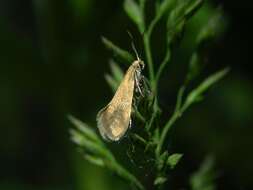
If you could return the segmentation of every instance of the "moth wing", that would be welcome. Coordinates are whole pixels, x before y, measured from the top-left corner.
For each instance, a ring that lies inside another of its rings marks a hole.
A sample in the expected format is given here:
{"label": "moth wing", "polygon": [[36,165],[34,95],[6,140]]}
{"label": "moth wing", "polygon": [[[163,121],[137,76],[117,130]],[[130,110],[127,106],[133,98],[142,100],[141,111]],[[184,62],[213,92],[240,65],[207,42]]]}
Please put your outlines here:
{"label": "moth wing", "polygon": [[115,108],[109,104],[109,105],[104,108],[98,113],[97,118],[98,128],[100,133],[105,140],[116,141],[118,141],[126,132],[128,128],[130,123],[131,110],[132,109],[124,110],[119,106]]}
{"label": "moth wing", "polygon": [[114,96],[110,103],[107,106],[100,110],[97,116],[97,120],[98,128],[102,137],[106,140],[118,141],[126,132],[129,126],[130,122],[133,95],[134,87],[134,70],[130,70],[125,76]]}

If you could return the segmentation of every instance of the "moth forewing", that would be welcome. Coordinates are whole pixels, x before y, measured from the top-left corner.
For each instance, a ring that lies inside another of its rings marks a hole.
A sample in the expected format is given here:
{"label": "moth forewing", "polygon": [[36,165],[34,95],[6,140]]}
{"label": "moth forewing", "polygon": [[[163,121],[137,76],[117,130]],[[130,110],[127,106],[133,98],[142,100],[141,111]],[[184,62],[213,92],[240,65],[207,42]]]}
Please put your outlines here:
{"label": "moth forewing", "polygon": [[134,91],[136,81],[136,73],[141,71],[141,66],[143,66],[143,61],[139,60],[134,61],[127,71],[114,96],[108,105],[99,111],[97,115],[97,123],[99,131],[101,135],[105,140],[118,141],[126,132],[130,124],[131,118],[132,103],[133,99]]}

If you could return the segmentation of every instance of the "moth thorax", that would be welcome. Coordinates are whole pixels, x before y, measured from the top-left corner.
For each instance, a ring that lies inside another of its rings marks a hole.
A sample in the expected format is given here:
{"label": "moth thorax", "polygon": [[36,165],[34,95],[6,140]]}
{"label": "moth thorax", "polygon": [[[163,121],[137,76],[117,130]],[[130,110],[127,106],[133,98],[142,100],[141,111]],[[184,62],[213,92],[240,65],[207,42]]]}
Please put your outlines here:
{"label": "moth thorax", "polygon": [[140,70],[144,69],[144,62],[142,60],[138,59],[139,60],[135,60],[132,65],[138,70]]}

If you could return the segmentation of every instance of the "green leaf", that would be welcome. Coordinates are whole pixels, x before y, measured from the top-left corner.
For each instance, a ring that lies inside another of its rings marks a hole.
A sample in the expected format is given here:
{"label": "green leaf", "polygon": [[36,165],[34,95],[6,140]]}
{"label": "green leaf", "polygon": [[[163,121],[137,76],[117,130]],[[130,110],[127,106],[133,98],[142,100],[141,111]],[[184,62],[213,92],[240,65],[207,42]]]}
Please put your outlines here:
{"label": "green leaf", "polygon": [[199,99],[206,90],[207,90],[213,85],[220,80],[228,73],[229,69],[230,68],[226,68],[222,70],[217,72],[210,76],[206,79],[195,89],[191,91],[187,97],[186,102],[188,105],[194,102]]}
{"label": "green leaf", "polygon": [[155,144],[156,142],[156,145],[159,141],[160,135],[159,133],[160,133],[158,128],[155,128],[153,135],[153,138],[152,138]]}
{"label": "green leaf", "polygon": [[109,62],[112,73],[113,78],[119,83],[121,82],[124,76],[124,71],[123,73],[122,69],[118,66],[119,65],[112,60],[109,60],[111,61]]}
{"label": "green leaf", "polygon": [[105,79],[107,83],[108,83],[111,88],[113,92],[117,92],[116,91],[119,85],[119,82],[114,79],[110,74],[105,74]]}
{"label": "green leaf", "polygon": [[158,157],[157,167],[160,171],[164,166],[164,164],[165,164],[168,157],[168,151],[164,151],[166,152],[163,152],[159,158]]}
{"label": "green leaf", "polygon": [[105,74],[105,79],[111,88],[113,92],[117,92],[116,91],[122,80],[124,76],[124,74],[122,70],[118,65],[117,63],[116,63],[112,60],[110,60],[109,65],[110,63],[110,67],[112,74]]}
{"label": "green leaf", "polygon": [[101,156],[106,157],[108,156],[106,148],[102,144],[92,141],[77,130],[71,129],[70,132],[72,141],[81,147],[85,149],[85,151],[87,151],[95,155],[97,155]]}
{"label": "green leaf", "polygon": [[130,136],[134,139],[134,140],[139,142],[144,145],[147,145],[148,142],[142,137],[139,135],[135,133]]}
{"label": "green leaf", "polygon": [[145,29],[144,19],[143,16],[141,7],[133,0],[125,0],[124,3],[124,9],[127,14],[132,21],[138,26],[140,33],[143,33]]}
{"label": "green leaf", "polygon": [[203,4],[204,0],[195,0],[195,1],[191,3],[191,1],[185,11],[184,16],[187,20],[188,19],[193,16],[196,12]]}
{"label": "green leaf", "polygon": [[178,2],[177,0],[177,5],[175,7],[171,12],[167,20],[167,39],[168,43],[172,43],[175,39],[180,38],[185,26],[187,20],[190,19],[201,6],[203,2],[203,0],[197,0],[193,1],[187,0],[179,0]]}
{"label": "green leaf", "polygon": [[190,60],[188,71],[186,79],[187,83],[188,82],[194,79],[200,72],[202,68],[200,61],[200,58],[198,53],[196,52],[194,52],[191,57]]}
{"label": "green leaf", "polygon": [[197,42],[198,44],[202,44],[203,42],[213,40],[221,35],[224,31],[226,27],[226,21],[223,15],[223,13],[221,9],[218,9],[214,11],[214,12],[210,17],[208,21],[201,29],[197,37]]}
{"label": "green leaf", "polygon": [[179,112],[181,115],[180,110],[182,103],[184,93],[185,89],[185,86],[183,86],[181,87],[180,88],[177,95],[177,99],[176,103],[175,112]]}
{"label": "green leaf", "polygon": [[154,182],[154,185],[160,185],[164,184],[167,180],[167,178],[163,177],[157,177]]}
{"label": "green leaf", "polygon": [[103,160],[104,159],[102,159],[98,157],[86,154],[85,153],[84,157],[87,161],[93,164],[98,166],[103,167],[105,166],[105,164]]}
{"label": "green leaf", "polygon": [[117,174],[123,178],[134,184],[139,188],[137,189],[144,190],[144,188],[140,181],[132,174],[127,170],[116,162],[111,165],[112,169],[114,169]]}
{"label": "green leaf", "polygon": [[113,52],[116,57],[117,57],[121,60],[129,64],[130,64],[134,61],[134,57],[129,53],[127,52],[129,51],[124,50],[116,45],[112,42],[106,38],[104,37],[102,37],[102,41],[103,43],[106,47],[107,48]]}
{"label": "green leaf", "polygon": [[68,118],[71,123],[89,139],[97,142],[100,143],[102,142],[98,136],[88,125],[84,123],[80,120],[71,115],[68,115]]}
{"label": "green leaf", "polygon": [[160,4],[157,9],[157,15],[158,15],[162,16],[176,4],[177,0],[163,0]]}
{"label": "green leaf", "polygon": [[170,155],[167,160],[167,165],[170,166],[171,169],[173,169],[177,164],[180,160],[182,158],[183,154],[176,153],[171,155]]}
{"label": "green leaf", "polygon": [[190,61],[189,68],[186,81],[188,82],[194,79],[201,71],[203,67],[203,62],[205,55],[205,50],[207,46],[206,45],[207,43],[212,42],[221,35],[224,31],[226,24],[225,17],[224,19],[223,12],[219,9],[212,9],[211,13],[208,14],[209,16],[206,22],[207,23],[202,24],[202,26],[199,31],[196,38],[196,49],[194,53],[192,55]]}
{"label": "green leaf", "polygon": [[191,175],[190,180],[191,189],[194,190],[214,190],[216,189],[216,185],[214,181],[217,176],[217,175],[214,169],[214,160],[213,158],[209,156],[203,162],[198,170]]}

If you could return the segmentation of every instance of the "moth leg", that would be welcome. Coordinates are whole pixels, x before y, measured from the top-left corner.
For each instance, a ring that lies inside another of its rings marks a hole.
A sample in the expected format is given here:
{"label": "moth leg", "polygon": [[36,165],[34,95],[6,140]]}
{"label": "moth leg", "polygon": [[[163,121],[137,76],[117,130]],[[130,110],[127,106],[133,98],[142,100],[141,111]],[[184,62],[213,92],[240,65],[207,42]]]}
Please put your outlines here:
{"label": "moth leg", "polygon": [[140,73],[138,77],[136,72],[134,76],[135,82],[137,89],[143,98],[144,96],[140,87],[140,82],[139,84],[140,78]]}
{"label": "moth leg", "polygon": [[131,129],[132,125],[132,121],[130,117],[129,124],[129,129]]}
{"label": "moth leg", "polygon": [[141,77],[141,82],[142,80],[144,91],[145,89],[145,94],[149,95],[148,96],[152,94],[150,85],[148,79],[147,81],[147,77],[146,79],[142,74]]}

